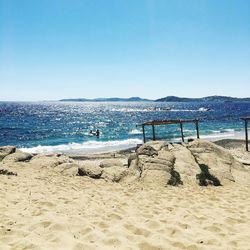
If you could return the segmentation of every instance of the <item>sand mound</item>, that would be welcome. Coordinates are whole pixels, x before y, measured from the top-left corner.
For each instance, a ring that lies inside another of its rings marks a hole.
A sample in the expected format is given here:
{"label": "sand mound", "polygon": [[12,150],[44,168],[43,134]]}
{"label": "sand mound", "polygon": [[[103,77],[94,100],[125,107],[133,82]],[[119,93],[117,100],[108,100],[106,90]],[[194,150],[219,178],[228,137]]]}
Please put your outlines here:
{"label": "sand mound", "polygon": [[[0,249],[131,249],[135,250],[148,249],[214,249],[218,250],[231,249],[239,250],[248,249],[250,244],[249,233],[250,224],[249,219],[250,208],[249,183],[249,172],[226,151],[209,143],[201,141],[197,141],[182,145],[173,145],[160,142],[153,142],[145,144],[134,154],[129,157],[129,167],[123,166],[115,161],[103,164],[98,159],[75,161],[65,155],[41,155],[35,156],[29,161],[15,161],[16,157],[9,157],[8,161],[0,161]],[[208,187],[204,188],[199,186],[200,179],[196,177],[203,174],[205,184],[214,184],[215,177],[223,184],[220,188]],[[210,176],[201,169],[201,164],[206,165]],[[170,186],[164,187],[168,184],[181,186],[177,188]],[[79,176],[80,167],[84,173]],[[114,181],[123,183],[113,185]],[[93,179],[101,174],[100,179]],[[0,149],[7,156],[6,151]],[[120,159],[124,165],[124,159]],[[229,183],[234,185],[223,185]]]}

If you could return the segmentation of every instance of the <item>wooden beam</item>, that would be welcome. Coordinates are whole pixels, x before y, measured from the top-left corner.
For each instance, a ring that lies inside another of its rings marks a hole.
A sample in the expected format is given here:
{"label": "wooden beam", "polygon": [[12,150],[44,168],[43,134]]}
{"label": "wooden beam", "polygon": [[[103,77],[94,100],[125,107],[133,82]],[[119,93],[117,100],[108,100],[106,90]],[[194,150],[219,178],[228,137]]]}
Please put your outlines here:
{"label": "wooden beam", "polygon": [[180,124],[181,122],[184,123],[194,123],[198,120],[196,119],[192,119],[194,120],[166,120],[152,121],[146,122],[142,124],[145,125],[146,127],[146,125],[150,126],[155,125],[160,125],[175,124]]}
{"label": "wooden beam", "polygon": [[183,128],[183,124],[184,123],[180,122],[180,126],[181,132],[182,142],[184,142],[184,137]]}
{"label": "wooden beam", "polygon": [[146,140],[145,131],[145,127],[146,126],[142,125],[143,137],[143,141],[145,144]]}
{"label": "wooden beam", "polygon": [[153,138],[154,142],[156,140],[155,131],[155,127],[156,126],[152,125]]}
{"label": "wooden beam", "polygon": [[145,126],[152,126],[153,138],[153,140],[156,140],[155,126],[160,125],[178,124],[180,124],[181,130],[182,141],[184,142],[183,124],[186,123],[194,123],[196,124],[197,138],[201,137],[200,136],[199,131],[199,120],[197,119],[187,119],[183,120],[179,119],[174,119],[176,120],[155,120],[146,122],[142,124],[141,124],[143,131],[143,136],[144,144],[146,141]]}
{"label": "wooden beam", "polygon": [[249,151],[248,142],[248,119],[245,119],[245,133],[246,147],[246,151]]}
{"label": "wooden beam", "polygon": [[197,119],[195,123],[196,124],[196,128],[197,138],[198,140],[200,138],[199,131],[199,122]]}

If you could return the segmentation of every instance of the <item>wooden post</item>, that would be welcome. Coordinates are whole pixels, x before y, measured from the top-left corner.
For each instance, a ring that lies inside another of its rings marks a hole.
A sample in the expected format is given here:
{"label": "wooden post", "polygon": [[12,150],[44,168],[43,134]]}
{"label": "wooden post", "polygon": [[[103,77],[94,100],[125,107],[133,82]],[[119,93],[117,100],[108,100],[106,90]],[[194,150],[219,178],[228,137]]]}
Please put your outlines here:
{"label": "wooden post", "polygon": [[143,142],[145,143],[146,142],[145,129],[144,125],[142,125],[143,135]]}
{"label": "wooden post", "polygon": [[153,138],[154,142],[156,140],[155,131],[155,127],[156,126],[152,125]]}
{"label": "wooden post", "polygon": [[246,151],[249,151],[248,142],[248,121],[249,120],[245,119],[245,135],[246,139],[245,137],[246,141]]}
{"label": "wooden post", "polygon": [[180,122],[180,126],[181,132],[182,142],[184,142],[184,138],[183,129],[183,125],[181,121]]}
{"label": "wooden post", "polygon": [[196,127],[197,139],[201,138],[200,137],[199,132],[199,121],[197,119],[196,121],[195,124],[196,122]]}

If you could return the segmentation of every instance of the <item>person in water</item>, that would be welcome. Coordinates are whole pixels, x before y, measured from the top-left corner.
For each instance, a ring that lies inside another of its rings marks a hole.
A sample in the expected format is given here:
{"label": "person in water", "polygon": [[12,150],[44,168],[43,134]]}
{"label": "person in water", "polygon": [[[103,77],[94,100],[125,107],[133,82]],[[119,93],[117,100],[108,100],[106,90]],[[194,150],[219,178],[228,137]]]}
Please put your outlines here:
{"label": "person in water", "polygon": [[95,135],[98,137],[100,136],[100,132],[97,128]]}
{"label": "person in water", "polygon": [[100,132],[97,128],[96,132],[93,132],[91,129],[89,132],[90,135],[96,135],[94,136],[99,137],[100,136]]}

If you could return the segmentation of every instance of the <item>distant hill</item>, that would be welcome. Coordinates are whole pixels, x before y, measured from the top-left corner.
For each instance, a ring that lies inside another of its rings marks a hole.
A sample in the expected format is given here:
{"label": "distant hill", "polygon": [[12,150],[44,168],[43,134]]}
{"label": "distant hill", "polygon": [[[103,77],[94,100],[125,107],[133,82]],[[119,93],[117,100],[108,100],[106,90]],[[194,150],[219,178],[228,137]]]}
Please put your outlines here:
{"label": "distant hill", "polygon": [[84,98],[68,99],[62,99],[59,101],[66,102],[147,102],[145,101],[149,102],[154,100],[145,99],[138,97],[122,98],[118,98],[114,97],[116,98],[102,98],[88,99]]}
{"label": "distant hill", "polygon": [[240,98],[225,96],[211,96],[199,98],[192,98],[182,97],[172,96],[169,96],[155,100],[151,100],[138,97],[122,98],[116,98],[118,97],[110,98],[98,98],[90,99],[82,98],[64,99],[59,100],[62,102],[154,102],[152,101],[159,102],[250,102],[250,98]]}
{"label": "distant hill", "polygon": [[249,102],[250,100],[250,98],[240,98],[224,96],[211,96],[199,98],[192,98],[180,97],[172,96],[168,96],[163,98],[155,100],[155,102],[246,102],[244,101]]}

